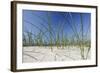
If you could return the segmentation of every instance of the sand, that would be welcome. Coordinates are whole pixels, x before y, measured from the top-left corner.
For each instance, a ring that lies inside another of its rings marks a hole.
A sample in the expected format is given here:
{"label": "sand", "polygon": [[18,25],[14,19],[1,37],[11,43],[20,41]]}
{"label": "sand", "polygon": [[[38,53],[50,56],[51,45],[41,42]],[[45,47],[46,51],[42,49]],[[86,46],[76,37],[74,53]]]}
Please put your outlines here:
{"label": "sand", "polygon": [[[61,48],[53,47],[51,50],[50,47],[46,46],[48,47],[31,46],[29,47],[23,47],[23,51],[22,55],[23,59],[22,57],[23,63],[41,62],[45,62],[56,61],[65,61],[78,60],[82,60],[81,54],[80,53],[80,49],[77,47],[67,47],[63,48],[59,47]],[[84,52],[85,58],[87,53],[87,49],[86,47]],[[90,59],[90,51],[87,57],[87,59]]]}

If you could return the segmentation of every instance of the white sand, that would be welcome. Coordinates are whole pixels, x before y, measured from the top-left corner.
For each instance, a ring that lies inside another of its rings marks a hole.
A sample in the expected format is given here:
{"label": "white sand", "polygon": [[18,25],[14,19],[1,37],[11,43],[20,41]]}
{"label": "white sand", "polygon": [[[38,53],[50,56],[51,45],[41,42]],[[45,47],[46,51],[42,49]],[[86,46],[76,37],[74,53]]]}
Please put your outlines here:
{"label": "white sand", "polygon": [[[23,47],[23,63],[39,62],[52,61],[64,61],[77,60],[81,60],[82,58],[81,59],[80,49],[76,47],[67,47],[63,49],[61,48],[57,49],[57,47],[53,47],[53,51],[49,48],[51,47],[40,47],[35,46],[31,47]],[[87,53],[87,48],[85,48],[84,55],[85,53],[85,57]],[[89,51],[88,58],[86,59],[90,59],[90,53]]]}

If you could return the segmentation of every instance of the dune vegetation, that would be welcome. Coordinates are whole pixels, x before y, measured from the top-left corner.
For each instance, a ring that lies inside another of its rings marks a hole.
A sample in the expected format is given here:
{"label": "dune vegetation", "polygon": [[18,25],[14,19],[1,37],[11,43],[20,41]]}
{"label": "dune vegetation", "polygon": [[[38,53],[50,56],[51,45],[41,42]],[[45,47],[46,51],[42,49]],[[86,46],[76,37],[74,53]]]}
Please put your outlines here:
{"label": "dune vegetation", "polygon": [[[76,49],[78,48],[79,49],[78,53],[79,51],[82,60],[86,60],[88,57],[89,51],[90,53],[91,45],[91,33],[90,35],[91,31],[90,29],[91,25],[90,20],[90,15],[89,13],[85,13],[69,12],[63,12],[47,11],[36,11],[28,10],[24,10],[23,13],[23,47],[27,48],[27,51],[29,48],[27,47],[33,47],[33,49],[38,46],[39,47],[42,49],[43,47],[51,50],[51,52],[55,52],[54,51],[55,46],[59,51],[60,48],[60,52],[62,49],[62,51],[66,49],[70,50],[70,47],[71,48],[76,48]],[[58,55],[56,54],[58,53],[54,54],[54,56]],[[71,49],[71,50],[72,51],[74,50]],[[33,53],[35,52],[33,51],[32,51]],[[29,53],[28,56],[30,56]]]}

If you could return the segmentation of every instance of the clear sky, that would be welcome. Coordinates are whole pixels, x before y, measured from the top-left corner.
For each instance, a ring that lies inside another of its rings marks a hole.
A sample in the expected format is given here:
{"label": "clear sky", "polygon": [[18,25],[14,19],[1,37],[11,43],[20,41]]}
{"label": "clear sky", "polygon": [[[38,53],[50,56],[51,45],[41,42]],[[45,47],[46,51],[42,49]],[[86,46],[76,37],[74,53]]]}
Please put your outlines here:
{"label": "clear sky", "polygon": [[73,36],[75,37],[74,33],[75,34],[76,31],[79,35],[80,37],[81,35],[81,16],[82,18],[83,30],[83,34],[85,37],[87,33],[87,38],[90,39],[90,35],[91,31],[90,32],[91,22],[91,14],[89,13],[85,13],[69,12],[64,12],[48,11],[44,11],[28,10],[23,10],[23,33],[27,31],[30,32],[32,32],[33,36],[34,39],[36,36],[37,35],[41,32],[44,32],[44,36],[43,34],[44,39],[49,39],[50,37],[49,33],[50,34],[48,31],[50,25],[51,32],[55,39],[58,32],[60,32],[59,34],[61,38],[62,34],[62,30],[63,32],[63,33],[65,37],[69,37],[69,39],[72,35]]}

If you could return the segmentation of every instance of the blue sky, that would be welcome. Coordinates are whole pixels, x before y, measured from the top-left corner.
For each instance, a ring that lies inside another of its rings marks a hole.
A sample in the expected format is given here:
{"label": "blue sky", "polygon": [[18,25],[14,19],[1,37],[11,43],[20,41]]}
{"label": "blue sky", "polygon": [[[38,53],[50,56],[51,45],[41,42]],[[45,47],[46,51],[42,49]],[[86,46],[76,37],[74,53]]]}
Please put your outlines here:
{"label": "blue sky", "polygon": [[[89,13],[85,13],[69,12],[64,12],[48,11],[44,11],[28,10],[23,10],[23,33],[27,31],[30,32],[32,32],[35,36],[33,36],[34,39],[37,34],[38,35],[41,31],[44,32],[45,32],[45,34],[43,38],[46,39],[47,39],[46,37],[46,35],[49,39],[50,37],[49,33],[50,34],[47,29],[48,29],[48,27],[49,23],[52,31],[52,35],[56,37],[56,35],[58,31],[61,32],[60,34],[59,32],[60,38],[62,34],[62,30],[64,35],[64,36],[70,38],[71,36],[75,36],[74,33],[76,30],[78,34],[80,34],[81,37],[80,31],[81,29],[81,18],[80,14],[82,15],[83,31],[83,33],[84,37],[87,33],[87,38],[90,39],[90,34],[91,36],[90,32],[91,33],[90,29],[91,25],[91,14]],[[77,27],[75,28],[77,29],[73,28],[74,27],[73,24]]]}

